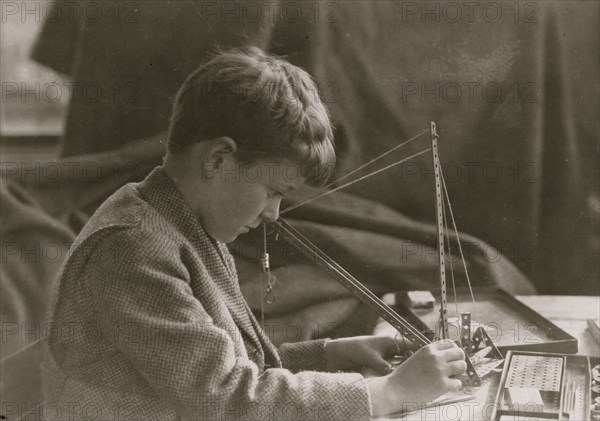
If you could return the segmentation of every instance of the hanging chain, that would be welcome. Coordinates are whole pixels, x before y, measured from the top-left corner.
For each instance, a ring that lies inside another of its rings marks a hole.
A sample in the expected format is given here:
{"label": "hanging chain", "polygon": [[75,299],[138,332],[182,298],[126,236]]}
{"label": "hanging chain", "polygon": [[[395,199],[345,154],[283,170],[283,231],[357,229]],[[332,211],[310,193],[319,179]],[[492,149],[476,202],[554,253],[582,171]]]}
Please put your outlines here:
{"label": "hanging chain", "polygon": [[[261,259],[261,266],[262,270],[267,282],[266,287],[264,290],[264,300],[267,304],[271,304],[275,301],[274,288],[276,282],[276,278],[271,272],[270,261],[267,244],[267,230],[266,223],[263,223],[263,255]],[[261,296],[261,305],[263,300]]]}

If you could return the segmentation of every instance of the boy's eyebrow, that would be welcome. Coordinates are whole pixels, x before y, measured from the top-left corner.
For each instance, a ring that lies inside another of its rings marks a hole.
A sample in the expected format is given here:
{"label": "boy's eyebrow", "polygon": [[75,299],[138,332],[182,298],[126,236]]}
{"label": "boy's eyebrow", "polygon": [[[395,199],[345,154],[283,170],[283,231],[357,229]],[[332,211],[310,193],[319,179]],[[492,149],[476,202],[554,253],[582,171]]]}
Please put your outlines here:
{"label": "boy's eyebrow", "polygon": [[299,189],[305,185],[305,183],[303,182],[301,183],[296,183],[284,185],[285,187],[285,192],[295,191]]}
{"label": "boy's eyebrow", "polygon": [[284,182],[281,181],[277,182],[272,182],[270,183],[272,187],[276,190],[278,190],[283,193],[294,191],[301,187],[304,184],[300,183],[290,183],[283,181]]}

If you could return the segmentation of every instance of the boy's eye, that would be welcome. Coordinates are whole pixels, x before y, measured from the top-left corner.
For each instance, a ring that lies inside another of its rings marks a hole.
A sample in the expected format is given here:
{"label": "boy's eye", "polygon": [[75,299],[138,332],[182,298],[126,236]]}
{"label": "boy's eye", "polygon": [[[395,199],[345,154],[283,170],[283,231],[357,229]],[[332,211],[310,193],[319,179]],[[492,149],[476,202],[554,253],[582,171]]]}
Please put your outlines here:
{"label": "boy's eye", "polygon": [[279,191],[275,190],[271,190],[270,193],[270,197],[283,197],[283,193],[282,193]]}

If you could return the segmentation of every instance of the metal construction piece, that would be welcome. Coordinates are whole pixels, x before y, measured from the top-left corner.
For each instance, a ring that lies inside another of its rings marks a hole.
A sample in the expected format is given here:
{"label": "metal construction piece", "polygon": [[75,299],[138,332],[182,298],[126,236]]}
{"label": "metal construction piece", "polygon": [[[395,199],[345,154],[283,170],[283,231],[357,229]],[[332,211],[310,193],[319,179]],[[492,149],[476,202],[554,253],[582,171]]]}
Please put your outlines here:
{"label": "metal construction piece", "polygon": [[278,234],[292,244],[305,256],[327,271],[331,275],[342,285],[363,302],[376,311],[376,313],[391,325],[400,333],[406,336],[410,340],[417,345],[422,346],[429,344],[431,341],[380,299],[361,283],[298,231],[280,218],[272,224],[277,234]]}
{"label": "metal construction piece", "polygon": [[460,312],[460,327],[461,337],[460,341],[463,349],[468,357],[474,353],[474,348],[471,343],[471,312]]}
{"label": "metal construction piece", "polygon": [[[281,236],[293,245],[307,258],[326,270],[337,281],[363,302],[375,310],[377,314],[392,326],[401,334],[418,346],[422,346],[432,343],[430,339],[398,314],[367,288],[302,234],[280,218],[272,224],[277,238]],[[438,151],[438,136],[435,122],[431,121],[430,126],[431,148],[435,180],[437,244],[439,263],[439,274],[441,291],[440,304],[440,314],[436,339],[449,339],[448,324],[446,270],[446,261],[444,207],[443,179]],[[482,327],[478,327],[472,337],[471,313],[461,313],[461,338],[457,342],[465,351],[465,361],[467,365],[466,375],[467,379],[463,379],[463,385],[472,387],[481,385],[481,379],[469,357],[476,353],[481,345],[485,346],[496,359],[504,358]],[[268,262],[268,254],[265,248],[263,270],[269,278],[270,270]],[[449,203],[451,215],[452,209]]]}
{"label": "metal construction piece", "polygon": [[[437,232],[437,241],[439,264],[440,289],[441,293],[440,302],[440,315],[438,332],[439,338],[444,339],[449,338],[448,327],[447,302],[446,273],[445,256],[444,223],[444,198],[442,195],[442,180],[438,149],[438,136],[435,122],[431,120],[430,125],[431,148],[434,174]],[[467,365],[466,373],[468,378],[464,384],[471,387],[480,386],[482,382],[469,358],[469,351],[465,351],[465,361]]]}
{"label": "metal construction piece", "polygon": [[483,327],[479,326],[476,330],[473,336],[472,341],[472,349],[475,351],[479,349],[482,345],[486,347],[491,347],[491,354],[487,354],[495,358],[500,359],[505,358],[493,342]]}
{"label": "metal construction piece", "polygon": [[438,334],[440,339],[446,339],[449,337],[448,330],[447,302],[446,280],[445,251],[443,216],[443,202],[440,170],[440,166],[437,141],[439,137],[436,130],[436,124],[432,120],[430,124],[431,148],[433,161],[436,204],[437,238],[437,243],[439,263],[439,271],[441,294],[440,315],[439,332]]}

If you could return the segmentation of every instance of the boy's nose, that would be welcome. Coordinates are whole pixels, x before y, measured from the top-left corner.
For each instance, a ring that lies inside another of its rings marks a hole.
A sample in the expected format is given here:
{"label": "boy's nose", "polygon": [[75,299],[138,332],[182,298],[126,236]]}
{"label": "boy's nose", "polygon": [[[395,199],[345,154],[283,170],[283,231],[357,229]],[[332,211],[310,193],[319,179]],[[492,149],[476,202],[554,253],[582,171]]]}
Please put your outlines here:
{"label": "boy's nose", "polygon": [[261,215],[263,219],[269,222],[274,222],[278,219],[281,200],[281,198],[275,198],[268,201]]}

